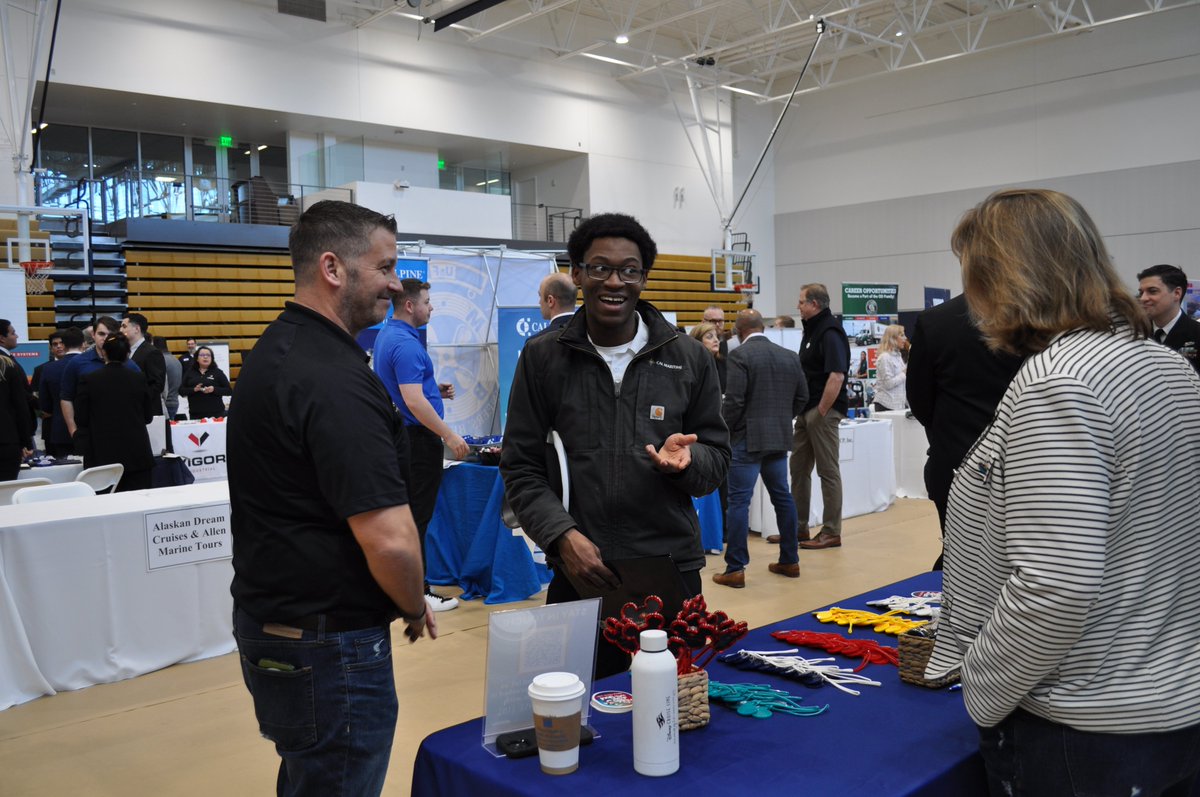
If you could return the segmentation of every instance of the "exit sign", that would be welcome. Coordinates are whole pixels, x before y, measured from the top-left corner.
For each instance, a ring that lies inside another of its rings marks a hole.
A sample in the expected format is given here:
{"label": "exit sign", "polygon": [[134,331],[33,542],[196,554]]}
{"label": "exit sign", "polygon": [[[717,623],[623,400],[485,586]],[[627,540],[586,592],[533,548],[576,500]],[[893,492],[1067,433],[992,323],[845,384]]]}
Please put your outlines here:
{"label": "exit sign", "polygon": [[221,135],[218,140],[218,146],[226,148],[229,148],[233,146],[233,137],[229,135]]}

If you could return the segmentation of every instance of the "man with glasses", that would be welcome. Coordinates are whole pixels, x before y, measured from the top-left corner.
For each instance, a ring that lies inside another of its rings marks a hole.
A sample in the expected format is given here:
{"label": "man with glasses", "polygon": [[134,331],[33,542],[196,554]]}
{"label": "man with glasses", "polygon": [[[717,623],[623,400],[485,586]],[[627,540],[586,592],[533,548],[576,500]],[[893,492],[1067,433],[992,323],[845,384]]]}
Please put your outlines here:
{"label": "man with glasses", "polygon": [[[729,434],[721,417],[721,397],[713,358],[699,341],[678,333],[650,303],[639,300],[658,248],[638,221],[624,214],[601,214],[583,221],[568,241],[572,280],[582,291],[583,305],[559,334],[531,338],[522,352],[512,386],[501,465],[508,500],[526,533],[547,553],[556,572],[547,593],[547,604],[579,599],[573,582],[599,590],[616,588],[617,580],[605,561],[670,554],[690,595],[701,593],[700,568],[706,563],[691,498],[708,494],[724,479],[730,462]],[[570,485],[569,510],[563,507],[561,482],[545,446],[550,430],[558,432],[566,452]],[[602,644],[597,665],[597,677],[620,670],[620,651]]]}

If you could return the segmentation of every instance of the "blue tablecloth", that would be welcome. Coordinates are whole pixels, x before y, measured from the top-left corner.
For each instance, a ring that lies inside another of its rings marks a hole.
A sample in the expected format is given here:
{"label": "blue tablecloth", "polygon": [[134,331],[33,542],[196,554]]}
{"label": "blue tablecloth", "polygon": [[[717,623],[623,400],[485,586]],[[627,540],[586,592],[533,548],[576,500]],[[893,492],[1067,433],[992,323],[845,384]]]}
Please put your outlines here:
{"label": "blue tablecloth", "polygon": [[[828,712],[816,717],[775,716],[766,720],[746,718],[715,704],[709,726],[681,734],[681,770],[666,779],[639,776],[632,770],[631,716],[591,712],[591,724],[602,736],[581,751],[579,772],[562,778],[541,774],[536,756],[520,760],[497,759],[481,747],[482,720],[477,719],[434,733],[425,739],[416,755],[412,795],[546,795],[652,797],[770,793],[878,797],[915,794],[924,797],[964,797],[987,794],[976,729],[964,709],[960,691],[933,690],[900,682],[896,667],[870,664],[864,671],[884,684],[880,687],[864,687],[857,698],[828,687],[810,689],[781,677],[743,671],[715,662],[708,667],[711,679],[726,683],[765,682],[803,697],[808,705],[830,705]],[[800,616],[750,632],[734,649],[779,650],[787,647],[768,636],[774,630],[846,631],[842,627],[822,624],[809,615]],[[864,601],[922,589],[940,589],[940,573],[928,573],[835,604],[848,608],[868,609]],[[596,684],[595,689],[630,689],[627,672]],[[894,637],[856,630],[852,634],[894,645]],[[810,649],[809,658],[826,654]],[[844,666],[858,663],[838,657]]]}
{"label": "blue tablecloth", "polygon": [[483,597],[486,605],[523,600],[537,594],[550,579],[549,568],[535,563],[523,538],[514,536],[501,520],[503,484],[497,467],[464,463],[446,469],[434,513],[427,531],[425,551],[427,580],[434,585],[459,585],[466,600]]}
{"label": "blue tablecloth", "polygon": [[721,551],[723,547],[723,528],[724,524],[718,490],[700,498],[693,498],[693,503],[700,523],[702,548],[706,551]]}

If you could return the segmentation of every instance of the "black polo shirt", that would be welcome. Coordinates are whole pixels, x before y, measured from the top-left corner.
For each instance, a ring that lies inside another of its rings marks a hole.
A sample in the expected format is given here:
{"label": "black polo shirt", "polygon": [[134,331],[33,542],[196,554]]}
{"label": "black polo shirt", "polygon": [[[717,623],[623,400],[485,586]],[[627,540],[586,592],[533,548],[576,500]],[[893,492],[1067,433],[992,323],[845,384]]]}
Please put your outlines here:
{"label": "black polo shirt", "polygon": [[231,591],[238,607],[262,622],[286,622],[319,613],[398,615],[397,608],[374,580],[346,519],[359,513],[408,503],[408,493],[400,472],[403,426],[386,390],[368,364],[366,354],[347,332],[312,310],[290,301],[248,354],[240,373],[229,412],[227,443],[234,573]]}

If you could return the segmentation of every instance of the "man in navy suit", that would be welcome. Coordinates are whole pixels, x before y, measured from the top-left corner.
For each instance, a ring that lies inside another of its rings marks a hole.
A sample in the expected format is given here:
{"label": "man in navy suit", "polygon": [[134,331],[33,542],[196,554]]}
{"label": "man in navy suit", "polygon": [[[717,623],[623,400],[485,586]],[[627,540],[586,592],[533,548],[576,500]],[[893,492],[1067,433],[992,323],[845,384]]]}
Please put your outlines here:
{"label": "man in navy suit", "polygon": [[[906,385],[908,403],[913,416],[924,426],[929,446],[924,475],[928,495],[938,510],[940,526],[944,529],[947,502],[954,471],[975,441],[991,421],[995,410],[1023,360],[1013,355],[992,353],[969,315],[965,296],[959,296],[918,315],[911,343]],[[940,555],[932,569],[941,570],[942,559]]]}
{"label": "man in navy suit", "polygon": [[1152,335],[1155,340],[1180,353],[1200,374],[1200,323],[1181,311],[1181,305],[1188,283],[1186,274],[1177,266],[1162,264],[1149,267],[1137,275],[1139,281],[1138,298],[1154,326]]}
{"label": "man in navy suit", "polygon": [[798,579],[798,523],[795,503],[788,484],[788,455],[793,443],[793,419],[803,411],[808,399],[808,389],[798,354],[769,341],[764,334],[764,322],[759,311],[748,309],[738,313],[734,329],[741,344],[728,355],[728,381],[721,412],[730,432],[732,455],[728,478],[729,504],[726,516],[727,542],[725,572],[713,575],[714,583],[735,588],[743,588],[749,557],[747,541],[750,501],[757,478],[761,475],[775,509],[780,539],[779,561],[768,564],[769,572]]}
{"label": "man in navy suit", "polygon": [[567,325],[576,310],[576,302],[577,290],[570,276],[559,271],[545,277],[540,284],[538,292],[541,316],[550,323],[533,337],[553,332]]}

